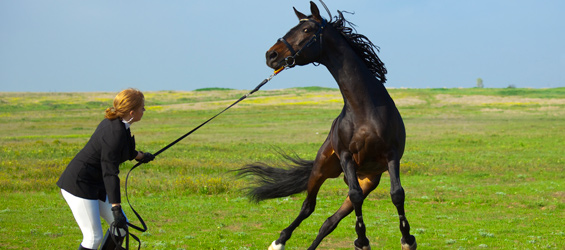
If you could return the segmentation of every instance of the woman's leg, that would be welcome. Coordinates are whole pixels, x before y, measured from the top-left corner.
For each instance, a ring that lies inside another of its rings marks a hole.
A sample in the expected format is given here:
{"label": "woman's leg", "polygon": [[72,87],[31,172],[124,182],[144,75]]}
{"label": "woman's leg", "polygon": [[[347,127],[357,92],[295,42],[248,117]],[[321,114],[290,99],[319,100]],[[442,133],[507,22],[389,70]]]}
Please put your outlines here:
{"label": "woman's leg", "polygon": [[114,220],[111,208],[112,207],[108,200],[107,196],[105,202],[98,200],[98,204],[97,204],[99,207],[101,217],[109,224],[111,224]]}
{"label": "woman's leg", "polygon": [[103,238],[103,233],[100,218],[100,213],[99,204],[97,200],[84,199],[73,195],[62,189],[61,191],[64,198],[67,202],[79,227],[82,231],[83,237],[81,244],[82,248],[97,249]]}

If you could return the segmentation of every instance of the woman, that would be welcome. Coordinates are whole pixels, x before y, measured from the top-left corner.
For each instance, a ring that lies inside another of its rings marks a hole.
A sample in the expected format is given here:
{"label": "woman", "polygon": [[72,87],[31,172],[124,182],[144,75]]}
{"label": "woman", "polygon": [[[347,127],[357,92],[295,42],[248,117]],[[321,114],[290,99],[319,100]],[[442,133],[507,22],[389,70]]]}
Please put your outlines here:
{"label": "woman", "polygon": [[[97,249],[103,239],[103,234],[100,217],[104,218],[109,225],[114,221],[117,228],[125,228],[127,220],[121,208],[119,165],[127,160],[136,160],[145,163],[149,162],[155,158],[151,153],[144,153],[135,149],[135,141],[130,132],[131,124],[140,121],[145,111],[144,96],[141,91],[129,88],[118,93],[113,102],[113,107],[106,109],[105,119],[99,125],[85,146],[71,161],[56,184],[61,188],[62,194],[70,207],[74,217],[83,234],[83,239],[78,249]],[[110,236],[106,239],[101,249],[114,249],[115,245]],[[123,237],[116,243],[121,244]]]}

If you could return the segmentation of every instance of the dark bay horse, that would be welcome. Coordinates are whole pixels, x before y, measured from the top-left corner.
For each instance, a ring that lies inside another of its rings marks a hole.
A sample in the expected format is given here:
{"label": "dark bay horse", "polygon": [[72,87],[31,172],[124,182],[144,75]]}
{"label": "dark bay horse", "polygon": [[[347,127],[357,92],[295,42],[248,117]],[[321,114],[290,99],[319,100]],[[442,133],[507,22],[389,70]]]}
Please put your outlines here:
{"label": "dark bay horse", "polygon": [[376,54],[377,47],[363,35],[356,34],[340,11],[335,21],[327,21],[321,17],[318,7],[311,1],[311,16],[307,16],[294,9],[300,22],[266,52],[267,65],[274,69],[317,63],[325,65],[337,82],[344,99],[344,105],[340,114],[333,122],[329,135],[319,150],[314,161],[309,161],[298,158],[286,157],[293,162],[292,167],[282,168],[273,167],[260,163],[252,164],[238,170],[238,176],[255,175],[258,185],[250,189],[249,195],[256,201],[279,197],[284,197],[307,190],[307,196],[296,219],[280,233],[280,237],[272,243],[269,249],[277,250],[282,249],[300,223],[314,212],[318,191],[326,179],[339,177],[343,171],[345,181],[349,189],[348,195],[339,210],[324,222],[309,249],[315,249],[325,237],[333,231],[344,217],[355,211],[357,239],[353,242],[356,249],[370,249],[362,212],[363,201],[378,185],[383,172],[388,171],[390,176],[392,202],[396,207],[399,215],[402,249],[411,250],[416,249],[416,238],[410,234],[410,228],[404,209],[405,193],[401,185],[399,173],[399,164],[405,148],[405,130],[403,121],[392,99],[384,86],[386,70],[383,64]]}

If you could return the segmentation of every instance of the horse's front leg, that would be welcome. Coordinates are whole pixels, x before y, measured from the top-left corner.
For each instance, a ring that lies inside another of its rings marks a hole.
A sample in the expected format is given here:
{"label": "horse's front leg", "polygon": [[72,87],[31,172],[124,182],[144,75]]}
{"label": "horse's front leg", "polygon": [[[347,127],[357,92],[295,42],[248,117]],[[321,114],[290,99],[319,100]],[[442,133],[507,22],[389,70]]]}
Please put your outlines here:
{"label": "horse's front leg", "polygon": [[414,236],[410,234],[410,226],[407,219],[405,215],[404,203],[405,199],[405,193],[400,181],[399,164],[400,160],[395,151],[394,152],[389,153],[389,157],[388,166],[390,176],[391,186],[391,198],[393,203],[397,209],[399,217],[400,223],[400,230],[402,234],[401,242],[402,250],[415,250],[417,247],[416,240]]}
{"label": "horse's front leg", "polygon": [[363,191],[359,183],[357,174],[356,172],[357,168],[357,164],[353,161],[351,153],[345,152],[347,153],[342,153],[340,158],[342,166],[349,189],[348,195],[350,200],[353,205],[356,216],[356,226],[355,226],[358,237],[354,242],[355,248],[358,249],[370,249],[369,241],[366,235],[366,229],[363,218],[362,211],[362,207],[364,199]]}

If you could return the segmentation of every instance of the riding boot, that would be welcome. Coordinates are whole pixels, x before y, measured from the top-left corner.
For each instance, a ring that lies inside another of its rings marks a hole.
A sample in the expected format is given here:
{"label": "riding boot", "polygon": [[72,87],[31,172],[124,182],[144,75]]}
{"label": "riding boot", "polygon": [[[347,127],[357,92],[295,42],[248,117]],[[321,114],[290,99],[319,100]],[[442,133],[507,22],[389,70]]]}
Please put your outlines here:
{"label": "riding boot", "polygon": [[92,249],[86,248],[81,245],[80,244],[78,250],[95,250],[97,249]]}
{"label": "riding boot", "polygon": [[[121,248],[116,248],[119,246],[121,247],[125,237],[114,236],[114,238],[113,240],[112,237],[110,235],[110,231],[109,229],[106,233],[100,248],[100,250],[108,250],[123,249]],[[114,239],[116,240],[117,242],[114,241]]]}

